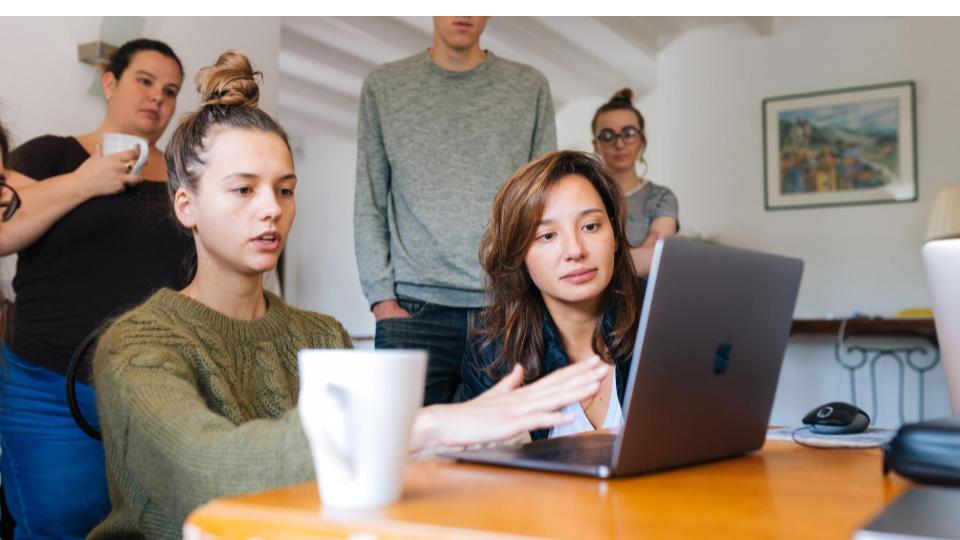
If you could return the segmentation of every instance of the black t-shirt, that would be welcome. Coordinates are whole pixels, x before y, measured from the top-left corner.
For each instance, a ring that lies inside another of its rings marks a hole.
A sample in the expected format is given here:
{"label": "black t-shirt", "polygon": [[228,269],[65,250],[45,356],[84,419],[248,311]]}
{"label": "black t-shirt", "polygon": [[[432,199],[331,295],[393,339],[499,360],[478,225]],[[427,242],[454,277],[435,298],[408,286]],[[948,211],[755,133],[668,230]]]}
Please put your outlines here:
{"label": "black t-shirt", "polygon": [[[115,317],[140,303],[161,287],[182,288],[186,286],[194,250],[194,239],[175,222],[165,182],[144,181],[117,194],[89,199],[67,213],[31,245],[19,252],[16,275],[13,283],[16,295],[12,330],[7,338],[10,349],[21,358],[64,375],[69,358],[82,339],[107,319]],[[75,138],[47,135],[28,141],[15,150],[12,160],[17,171],[39,181],[74,171],[90,156]]]}

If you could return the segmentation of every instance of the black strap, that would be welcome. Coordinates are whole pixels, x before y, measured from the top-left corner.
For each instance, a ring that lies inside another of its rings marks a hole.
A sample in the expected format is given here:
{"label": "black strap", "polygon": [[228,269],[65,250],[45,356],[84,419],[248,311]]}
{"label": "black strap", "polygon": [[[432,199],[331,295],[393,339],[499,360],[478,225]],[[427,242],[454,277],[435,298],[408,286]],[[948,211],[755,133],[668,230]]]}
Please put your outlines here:
{"label": "black strap", "polygon": [[79,407],[76,395],[76,380],[78,376],[80,362],[85,356],[87,350],[107,327],[107,323],[103,323],[84,338],[72,354],[68,363],[66,379],[66,392],[68,405],[72,416],[75,422],[87,435],[96,440],[102,441],[102,437],[99,431],[90,424],[84,417]]}

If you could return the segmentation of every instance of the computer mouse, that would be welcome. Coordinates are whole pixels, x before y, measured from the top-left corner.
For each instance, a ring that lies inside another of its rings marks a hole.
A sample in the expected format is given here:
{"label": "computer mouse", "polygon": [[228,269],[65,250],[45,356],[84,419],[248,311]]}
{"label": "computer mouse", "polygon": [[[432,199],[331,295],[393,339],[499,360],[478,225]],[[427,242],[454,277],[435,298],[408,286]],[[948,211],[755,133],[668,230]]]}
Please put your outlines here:
{"label": "computer mouse", "polygon": [[815,408],[804,417],[802,422],[810,426],[813,432],[825,434],[846,434],[863,432],[870,424],[870,418],[865,412],[854,405],[843,402],[831,402]]}

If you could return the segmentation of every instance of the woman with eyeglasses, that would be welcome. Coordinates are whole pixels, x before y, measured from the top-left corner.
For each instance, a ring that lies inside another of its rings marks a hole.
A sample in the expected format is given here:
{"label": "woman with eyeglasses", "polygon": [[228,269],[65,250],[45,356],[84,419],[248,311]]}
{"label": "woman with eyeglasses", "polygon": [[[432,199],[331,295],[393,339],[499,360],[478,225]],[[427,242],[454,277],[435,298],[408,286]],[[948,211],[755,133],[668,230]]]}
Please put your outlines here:
{"label": "woman with eyeglasses", "polygon": [[[101,85],[106,101],[105,114],[99,126],[90,133],[73,136],[42,135],[25,143],[12,152],[13,170],[7,170],[7,180],[19,193],[22,203],[15,216],[0,225],[0,255],[18,253],[12,321],[1,348],[4,367],[0,375],[0,466],[4,495],[16,525],[15,538],[83,538],[110,510],[102,444],[77,427],[66,401],[66,375],[70,357],[79,344],[104,321],[123,313],[161,287],[182,288],[189,280],[183,261],[193,252],[193,241],[180,231],[168,212],[167,171],[163,153],[155,146],[172,118],[183,77],[182,64],[168,44],[139,38],[119,47],[102,73]],[[126,133],[147,140],[149,155],[139,174],[132,166],[140,151],[134,149],[103,156],[103,138],[106,133]],[[75,392],[82,415],[98,429],[93,386],[79,383]]]}
{"label": "woman with eyeglasses", "polygon": [[603,160],[625,195],[627,203],[627,238],[631,246],[630,250],[637,275],[643,277],[649,274],[656,239],[675,235],[679,230],[677,198],[669,188],[644,179],[637,171],[636,164],[640,162],[646,166],[643,155],[647,142],[643,115],[632,105],[633,93],[629,88],[624,88],[598,109],[592,121],[593,143],[595,151]]}

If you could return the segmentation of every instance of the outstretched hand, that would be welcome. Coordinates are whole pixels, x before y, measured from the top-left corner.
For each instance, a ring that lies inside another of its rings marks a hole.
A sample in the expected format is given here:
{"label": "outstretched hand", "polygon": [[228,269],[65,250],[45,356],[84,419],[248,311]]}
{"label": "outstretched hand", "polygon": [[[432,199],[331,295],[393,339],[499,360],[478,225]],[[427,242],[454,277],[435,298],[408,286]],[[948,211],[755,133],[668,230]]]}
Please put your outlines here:
{"label": "outstretched hand", "polygon": [[411,446],[414,451],[431,446],[459,446],[508,439],[526,431],[551,427],[572,421],[572,417],[558,411],[566,405],[580,401],[594,395],[610,368],[596,357],[559,370],[529,385],[523,385],[523,368],[518,365],[496,385],[473,400],[457,404],[429,406],[420,410],[414,423]]}

